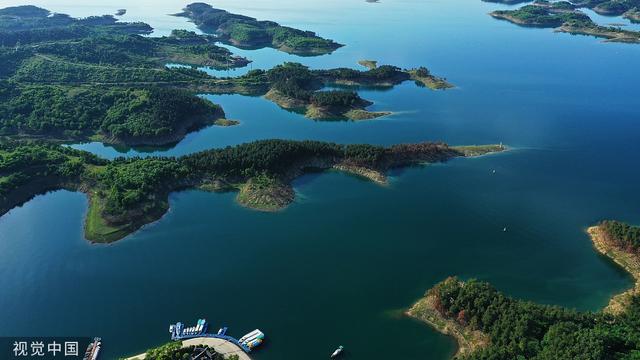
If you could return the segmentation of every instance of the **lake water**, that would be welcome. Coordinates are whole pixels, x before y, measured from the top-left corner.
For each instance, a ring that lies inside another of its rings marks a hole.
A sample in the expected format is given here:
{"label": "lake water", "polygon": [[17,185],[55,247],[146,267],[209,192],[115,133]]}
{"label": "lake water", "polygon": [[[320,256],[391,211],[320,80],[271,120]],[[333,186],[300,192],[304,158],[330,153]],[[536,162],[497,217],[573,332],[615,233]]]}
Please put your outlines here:
{"label": "lake water", "polygon": [[584,8],[580,10],[587,14],[594,22],[600,25],[605,26],[612,26],[620,28],[624,30],[640,31],[640,23],[634,22],[622,16],[609,16],[601,15],[590,9]]}
{"label": "lake water", "polygon": [[[105,359],[135,354],[168,341],[168,324],[206,317],[214,326],[229,326],[231,335],[239,336],[257,327],[266,332],[268,342],[251,356],[258,360],[324,359],[339,345],[345,345],[350,359],[446,359],[455,351],[454,341],[400,314],[428,288],[450,275],[486,280],[512,296],[593,311],[605,305],[611,295],[632,285],[630,277],[593,250],[584,228],[606,217],[638,223],[640,168],[637,161],[640,150],[640,115],[635,88],[640,81],[640,45],[603,43],[595,38],[556,33],[548,29],[526,29],[490,18],[486,13],[503,7],[474,0],[392,1],[216,1],[217,7],[310,30],[348,45],[329,56],[302,58],[267,49],[252,51],[231,50],[254,60],[252,68],[267,68],[284,61],[300,61],[314,68],[356,65],[357,60],[368,58],[404,67],[426,66],[458,86],[455,90],[435,92],[407,83],[387,91],[364,90],[360,95],[375,102],[371,109],[396,111],[396,115],[368,122],[318,122],[281,109],[260,97],[203,95],[224,107],[228,118],[241,120],[239,127],[203,129],[168,149],[117,149],[93,143],[74,145],[107,157],[143,155],[178,155],[265,138],[314,139],[339,142],[389,144],[430,140],[459,144],[504,142],[514,148],[507,153],[397,171],[386,188],[341,173],[310,174],[295,181],[297,201],[281,213],[260,213],[237,206],[233,195],[186,191],[170,195],[171,210],[165,217],[124,240],[108,246],[89,245],[81,236],[87,201],[83,194],[60,191],[41,196],[0,218],[0,314],[0,336],[33,335],[103,336]],[[184,19],[167,16],[187,4],[179,1],[92,1],[92,5],[53,0],[33,2],[52,10],[83,16],[128,8],[126,19],[148,21],[160,36],[175,28],[195,28]]]}

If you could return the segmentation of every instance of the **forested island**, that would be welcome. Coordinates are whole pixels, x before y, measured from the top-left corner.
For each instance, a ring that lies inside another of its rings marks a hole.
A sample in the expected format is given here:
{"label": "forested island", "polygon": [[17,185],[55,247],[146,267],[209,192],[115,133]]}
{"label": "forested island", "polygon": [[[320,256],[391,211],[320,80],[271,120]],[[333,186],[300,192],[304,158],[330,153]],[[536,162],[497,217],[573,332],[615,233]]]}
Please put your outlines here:
{"label": "forested island", "polygon": [[634,276],[636,284],[632,289],[613,297],[609,305],[601,312],[581,312],[556,306],[541,305],[508,297],[498,291],[489,284],[475,280],[463,281],[456,278],[449,278],[430,289],[406,314],[429,324],[439,331],[455,337],[459,347],[455,358],[469,360],[491,359],[495,360],[530,359],[538,360],[607,359],[637,359],[640,355],[640,228],[615,221],[603,221],[598,225],[587,229],[595,248],[602,254],[610,258]]}
{"label": "forested island", "polygon": [[176,29],[168,36],[155,38],[139,36],[152,31],[148,25],[141,23],[119,23],[111,16],[77,19],[32,6],[0,8],[0,60],[3,65],[0,69],[0,136],[36,138],[60,141],[99,141],[112,144],[139,145],[164,145],[178,142],[189,132],[209,125],[230,126],[238,122],[226,120],[223,109],[196,95],[200,93],[235,93],[265,97],[284,108],[300,112],[313,119],[370,119],[390,114],[387,112],[369,112],[365,108],[372,103],[363,99],[353,90],[321,91],[326,85],[337,84],[390,87],[408,80],[436,89],[444,89],[452,86],[443,79],[431,75],[426,68],[407,70],[385,65],[366,71],[349,69],[311,70],[299,64],[287,63],[268,70],[254,70],[243,76],[232,78],[216,78],[190,67],[167,67],[168,62],[220,68],[245,66],[249,60],[234,55],[227,49],[215,45],[216,37]]}
{"label": "forested island", "polygon": [[8,140],[0,144],[0,216],[38,194],[57,189],[67,189],[87,193],[90,203],[85,226],[85,237],[92,242],[111,242],[122,238],[144,225],[160,218],[168,209],[168,193],[182,189],[195,188],[212,191],[239,191],[238,200],[242,205],[261,210],[278,210],[292,202],[295,196],[290,184],[293,179],[310,170],[336,169],[365,177],[380,183],[385,183],[385,172],[392,168],[427,162],[439,162],[462,156],[475,156],[505,150],[502,145],[462,147],[451,147],[441,143],[427,143],[398,145],[387,148],[369,145],[343,145],[311,141],[266,140],[220,149],[210,150],[178,158],[165,157],[104,160],[89,153],[50,143],[17,141]]}
{"label": "forested island", "polygon": [[599,25],[593,22],[589,16],[577,9],[581,7],[589,7],[600,13],[605,13],[609,15],[618,15],[630,11],[628,17],[633,18],[636,10],[633,4],[638,1],[617,1],[573,3],[562,1],[551,2],[544,0],[539,0],[532,4],[523,6],[515,10],[498,10],[490,13],[494,18],[506,20],[521,26],[552,28],[556,28],[559,32],[600,37],[613,42],[640,43],[640,32],[636,31],[625,30],[618,27]]}
{"label": "forested island", "polygon": [[427,86],[433,89],[445,89],[452,86],[442,79],[433,76],[424,68],[405,70],[389,65],[376,66],[367,71],[360,71],[347,68],[342,68],[327,70],[310,70],[305,66],[295,63],[284,63],[264,73],[256,72],[248,73],[248,77],[265,75],[268,85],[268,90],[265,97],[283,108],[298,111],[313,119],[348,119],[357,120],[370,119],[391,114],[387,112],[371,112],[364,109],[372,103],[363,99],[354,91],[346,90],[338,90],[322,91],[321,89],[328,85],[364,86],[373,87],[392,87],[405,81],[412,80],[421,86]]}
{"label": "forested island", "polygon": [[272,21],[262,21],[246,16],[230,13],[224,10],[213,8],[210,4],[200,3],[192,3],[185,7],[182,13],[175,15],[186,17],[193,21],[203,32],[216,34],[220,41],[240,48],[255,49],[266,47],[271,47],[289,53],[304,56],[311,56],[328,54],[343,46],[333,41],[319,37],[314,32],[301,30],[284,26]]}

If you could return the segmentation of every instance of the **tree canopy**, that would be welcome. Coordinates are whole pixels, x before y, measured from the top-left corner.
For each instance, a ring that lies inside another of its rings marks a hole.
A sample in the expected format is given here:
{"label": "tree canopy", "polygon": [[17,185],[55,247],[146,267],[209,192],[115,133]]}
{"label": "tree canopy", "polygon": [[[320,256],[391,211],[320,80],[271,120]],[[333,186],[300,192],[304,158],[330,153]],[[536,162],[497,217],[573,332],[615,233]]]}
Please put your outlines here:
{"label": "tree canopy", "polygon": [[462,282],[455,278],[449,278],[429,291],[436,296],[436,309],[445,317],[453,319],[463,326],[482,331],[490,337],[490,346],[478,350],[461,358],[467,360],[511,360],[515,359],[550,360],[570,360],[637,359],[640,354],[640,298],[634,297],[626,312],[621,315],[615,316],[603,313],[581,312],[556,306],[541,305],[508,297],[499,292],[489,284],[473,280]]}

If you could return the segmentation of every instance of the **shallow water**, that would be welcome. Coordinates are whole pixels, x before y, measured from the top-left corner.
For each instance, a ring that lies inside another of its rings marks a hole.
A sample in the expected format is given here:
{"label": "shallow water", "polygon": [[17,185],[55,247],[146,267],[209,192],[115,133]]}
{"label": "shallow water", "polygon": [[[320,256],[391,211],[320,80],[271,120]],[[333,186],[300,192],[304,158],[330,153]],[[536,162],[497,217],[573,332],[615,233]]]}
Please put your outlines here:
{"label": "shallow water", "polygon": [[[58,334],[103,336],[106,358],[137,353],[168,340],[168,323],[206,318],[215,326],[227,325],[236,337],[257,327],[266,332],[268,343],[254,354],[256,359],[325,358],[339,343],[347,347],[349,358],[447,359],[454,351],[454,341],[399,314],[432,285],[450,275],[486,280],[512,296],[593,311],[605,305],[611,295],[631,285],[630,277],[593,251],[584,228],[606,217],[638,222],[640,169],[636,166],[640,147],[636,87],[640,80],[637,68],[640,46],[603,43],[595,38],[556,33],[547,29],[525,29],[488,17],[487,12],[504,7],[473,0],[443,1],[243,1],[216,1],[215,6],[317,32],[347,45],[329,56],[302,58],[269,49],[233,52],[253,58],[252,68],[267,68],[284,61],[300,61],[314,68],[356,65],[357,60],[367,58],[408,68],[423,65],[457,85],[456,89],[436,93],[408,82],[388,91],[363,90],[360,95],[375,102],[371,109],[395,111],[391,117],[366,122],[318,122],[284,110],[261,98],[230,95],[206,97],[223,106],[228,118],[241,120],[239,127],[207,127],[168,149],[116,149],[98,144],[73,145],[107,157],[142,155],[178,155],[265,138],[315,139],[347,143],[389,144],[430,140],[459,144],[504,142],[514,148],[507,153],[393,172],[391,185],[384,187],[335,172],[303,176],[294,183],[298,195],[295,203],[282,212],[264,214],[237,206],[233,193],[217,194],[189,191],[171,194],[171,210],[162,220],[111,246],[91,246],[81,237],[85,195],[61,191],[41,196],[0,218],[0,288],[6,289],[0,300],[1,336]],[[54,0],[35,2],[50,9],[81,16],[128,8],[127,19],[148,21],[164,35],[174,27],[194,29],[184,19],[166,16],[187,4],[180,2],[92,2],[92,7]]]}

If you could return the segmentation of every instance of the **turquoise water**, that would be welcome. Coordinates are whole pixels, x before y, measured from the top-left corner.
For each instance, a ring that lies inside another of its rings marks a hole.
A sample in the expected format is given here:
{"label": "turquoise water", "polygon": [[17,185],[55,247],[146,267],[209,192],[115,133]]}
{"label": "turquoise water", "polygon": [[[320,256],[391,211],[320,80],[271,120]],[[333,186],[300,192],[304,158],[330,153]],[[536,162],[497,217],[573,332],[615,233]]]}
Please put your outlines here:
{"label": "turquoise water", "polygon": [[[214,326],[227,325],[237,337],[257,327],[267,332],[268,343],[253,356],[258,360],[326,358],[337,345],[345,345],[351,358],[447,359],[455,349],[453,340],[399,314],[428,288],[449,275],[485,279],[512,296],[593,311],[605,305],[610,295],[631,286],[631,279],[608,260],[594,253],[584,228],[606,217],[638,222],[640,169],[637,165],[640,129],[636,91],[640,46],[602,43],[598,39],[524,28],[491,19],[486,13],[501,6],[474,1],[305,1],[226,1],[214,3],[222,8],[314,31],[348,45],[329,56],[302,58],[267,49],[237,53],[250,57],[256,69],[295,59],[312,67],[355,66],[358,59],[368,58],[405,67],[424,65],[458,85],[456,89],[436,93],[407,83],[388,91],[364,90],[362,96],[375,102],[371,109],[396,111],[393,116],[369,122],[317,122],[280,109],[262,98],[235,95],[205,96],[224,107],[228,117],[242,121],[238,127],[205,129],[166,149],[117,149],[99,144],[74,145],[107,157],[141,155],[177,155],[265,138],[316,139],[347,143],[362,142],[385,144],[439,139],[454,144],[503,142],[514,148],[506,153],[393,172],[391,185],[384,187],[339,173],[310,174],[295,181],[296,203],[280,213],[260,213],[237,206],[233,193],[217,194],[189,191],[171,194],[171,211],[158,222],[115,244],[104,246],[89,245],[81,235],[87,201],[83,194],[60,191],[40,196],[0,219],[0,315],[0,336],[31,335],[68,335],[103,336],[105,358],[138,353],[168,340],[168,323],[206,317]],[[51,0],[39,3],[53,10],[79,16],[127,8],[130,19],[144,19],[166,34],[173,27],[192,27],[182,19],[164,16],[186,5],[179,2],[97,2],[91,7]]]}

